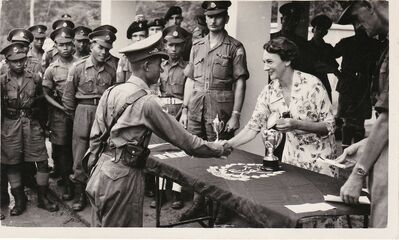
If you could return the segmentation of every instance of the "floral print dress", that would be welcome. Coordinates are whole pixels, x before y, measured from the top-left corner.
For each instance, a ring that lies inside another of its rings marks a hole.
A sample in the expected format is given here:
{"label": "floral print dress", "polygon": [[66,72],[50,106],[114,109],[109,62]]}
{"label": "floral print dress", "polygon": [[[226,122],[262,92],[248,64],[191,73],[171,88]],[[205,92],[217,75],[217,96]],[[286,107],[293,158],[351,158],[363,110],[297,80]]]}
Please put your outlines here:
{"label": "floral print dress", "polygon": [[272,112],[278,112],[280,116],[284,113],[289,112],[291,118],[299,120],[318,122],[323,122],[327,124],[328,131],[328,135],[322,136],[300,130],[296,130],[286,133],[286,141],[282,158],[282,162],[286,163],[326,175],[337,177],[338,172],[336,168],[324,162],[324,159],[335,159],[336,155],[336,147],[334,135],[335,124],[332,106],[325,89],[319,79],[312,75],[294,70],[289,107],[284,98],[281,86],[278,80],[271,81],[262,91],[259,95],[252,117],[245,127],[259,132],[266,124],[268,118]]}

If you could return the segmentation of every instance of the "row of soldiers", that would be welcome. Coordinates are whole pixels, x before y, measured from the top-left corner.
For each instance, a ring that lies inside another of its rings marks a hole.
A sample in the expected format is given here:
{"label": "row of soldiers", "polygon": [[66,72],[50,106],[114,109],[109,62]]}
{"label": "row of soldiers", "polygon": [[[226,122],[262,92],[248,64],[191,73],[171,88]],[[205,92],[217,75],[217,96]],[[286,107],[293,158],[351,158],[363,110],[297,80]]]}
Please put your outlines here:
{"label": "row of soldiers", "polygon": [[[102,25],[92,30],[86,26],[75,26],[70,15],[66,14],[52,24],[52,31],[49,36],[55,45],[45,53],[43,46],[47,36],[47,27],[40,24],[24,29],[20,28],[11,30],[7,39],[10,43],[1,52],[6,58],[1,63],[2,131],[2,158],[1,204],[6,207],[9,203],[8,182],[11,186],[11,192],[15,199],[15,205],[9,215],[20,215],[25,211],[27,199],[24,192],[24,187],[35,189],[38,194],[38,207],[51,211],[58,211],[58,206],[47,197],[49,177],[61,177],[57,184],[63,186],[62,199],[67,201],[74,199],[73,210],[82,211],[87,204],[85,193],[87,175],[83,169],[81,161],[89,146],[90,133],[99,99],[107,88],[118,83],[126,82],[132,74],[131,66],[125,55],[120,60],[109,53],[116,38],[117,29],[110,25]],[[180,27],[183,18],[181,7],[173,6],[167,12],[165,17],[148,22],[139,14],[127,30],[127,38],[135,42],[162,31],[166,48],[171,56],[170,61],[163,62],[164,71],[160,83],[158,94],[163,97],[162,104],[169,113],[177,115],[183,101],[184,81],[183,69],[188,63],[182,59],[189,56],[192,34]],[[51,142],[52,156],[54,164],[52,171],[48,164],[48,158],[45,142],[46,134]],[[206,29],[197,27],[193,32],[196,37],[204,36]],[[175,208],[182,208],[182,203],[178,200]],[[198,18],[199,25],[203,24],[203,16]],[[166,23],[171,26],[165,28]]]}

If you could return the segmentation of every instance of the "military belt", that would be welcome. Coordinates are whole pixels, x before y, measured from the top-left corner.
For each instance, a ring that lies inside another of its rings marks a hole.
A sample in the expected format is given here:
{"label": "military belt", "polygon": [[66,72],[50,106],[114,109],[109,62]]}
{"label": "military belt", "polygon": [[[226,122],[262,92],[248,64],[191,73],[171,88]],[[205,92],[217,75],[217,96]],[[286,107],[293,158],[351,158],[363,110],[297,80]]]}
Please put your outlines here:
{"label": "military belt", "polygon": [[31,118],[33,113],[32,109],[11,109],[9,108],[5,110],[4,113],[5,116],[10,119],[15,120],[21,117],[26,117]]}
{"label": "military belt", "polygon": [[232,85],[230,84],[211,84],[206,82],[204,83],[197,83],[197,81],[194,85],[194,89],[196,90],[203,91],[212,90],[227,91],[231,91],[232,89]]}
{"label": "military belt", "polygon": [[183,100],[173,97],[160,97],[160,102],[161,100],[162,105],[173,105],[177,104],[175,105],[183,104]]}
{"label": "military belt", "polygon": [[78,104],[86,105],[90,105],[97,106],[99,102],[99,98],[95,98],[91,99],[78,99]]}

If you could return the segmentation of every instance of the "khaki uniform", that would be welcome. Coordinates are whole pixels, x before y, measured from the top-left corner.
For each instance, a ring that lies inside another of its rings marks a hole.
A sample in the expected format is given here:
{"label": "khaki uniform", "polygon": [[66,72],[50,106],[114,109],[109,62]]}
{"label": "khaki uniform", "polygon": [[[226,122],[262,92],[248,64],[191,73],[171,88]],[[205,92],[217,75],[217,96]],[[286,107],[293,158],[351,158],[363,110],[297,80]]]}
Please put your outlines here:
{"label": "khaki uniform", "polygon": [[[199,138],[189,134],[173,117],[163,111],[155,95],[150,95],[150,90],[144,81],[132,75],[127,83],[116,86],[111,92],[106,103],[107,91],[101,98],[91,133],[90,149],[92,153],[96,152],[100,143],[99,139],[106,128],[104,123],[110,124],[113,116],[118,112],[129,97],[142,88],[149,93],[127,108],[111,130],[107,147],[112,149],[102,154],[89,179],[86,190],[92,206],[92,227],[142,227],[143,221],[144,177],[143,169],[135,169],[123,165],[120,160],[122,147],[129,142],[138,141],[148,130],[152,131],[160,137],[185,150],[188,154],[205,157],[222,155],[222,147],[212,143],[208,143]],[[149,134],[143,143],[146,147],[150,139]],[[104,111],[107,107],[107,113],[104,119]],[[88,164],[91,165],[92,158]]]}
{"label": "khaki uniform", "polygon": [[[73,123],[71,118],[67,117],[65,113],[57,108],[53,107],[50,107],[49,117],[49,121],[50,135],[49,139],[51,143],[59,145],[66,145],[71,143],[72,139],[72,125]],[[75,58],[69,66],[61,62],[60,59],[57,59],[46,69],[43,80],[43,86],[53,91],[53,97],[56,101],[62,105],[62,101],[61,99],[64,91],[69,69],[74,61],[76,61]]]}
{"label": "khaki uniform", "polygon": [[42,97],[41,92],[41,80],[39,75],[25,70],[23,74],[22,86],[18,86],[17,79],[9,71],[0,77],[1,84],[2,118],[1,147],[2,151],[1,156],[1,163],[7,165],[15,165],[24,162],[40,162],[47,161],[48,156],[45,144],[45,137],[44,132],[37,118],[41,110],[36,106],[37,98]]}
{"label": "khaki uniform", "polygon": [[184,89],[186,80],[186,76],[184,74],[184,70],[188,63],[189,62],[183,61],[181,58],[178,62],[172,63],[168,60],[163,61],[162,66],[163,71],[160,76],[160,89],[162,105],[165,110],[171,115],[176,116],[181,108],[184,96]]}
{"label": "khaki uniform", "polygon": [[63,105],[73,114],[74,111],[73,138],[72,143],[74,164],[73,168],[74,172],[74,180],[85,183],[87,177],[83,170],[81,161],[89,146],[89,142],[90,132],[99,100],[104,91],[109,87],[115,83],[115,71],[110,65],[105,64],[97,71],[94,67],[92,60],[92,56],[77,62],[70,68],[62,99]]}
{"label": "khaki uniform", "polygon": [[[209,37],[208,35],[201,39],[193,43],[190,60],[185,71],[187,77],[194,80],[194,87],[192,95],[188,104],[188,130],[194,134],[202,137],[206,136],[208,140],[213,140],[217,137],[212,128],[212,122],[217,115],[225,124],[230,118],[233,110],[234,102],[234,97],[233,84],[240,78],[246,80],[250,77],[247,67],[245,50],[242,43],[228,35],[224,30],[224,36],[221,41],[212,49],[210,48]],[[221,135],[222,138],[231,137]],[[202,128],[205,128],[205,133]]]}
{"label": "khaki uniform", "polygon": [[50,50],[44,53],[42,59],[42,68],[45,69],[53,62],[60,57],[59,56],[58,50],[54,45]]}
{"label": "khaki uniform", "polygon": [[[370,174],[369,185],[371,200],[370,225],[376,228],[383,228],[387,227],[388,203],[388,143],[381,153],[377,161],[376,161]],[[381,57],[379,72],[379,92],[377,98],[377,102],[375,105],[375,109],[379,112],[385,112],[389,113],[389,50],[387,46]]]}
{"label": "khaki uniform", "polygon": [[[116,82],[119,83],[123,83],[127,81],[129,79],[133,72],[129,61],[125,55],[122,55],[122,56],[119,61],[117,67],[117,77]],[[123,77],[124,75],[124,79]]]}
{"label": "khaki uniform", "polygon": [[118,58],[111,55],[107,60],[106,63],[107,61],[107,65],[108,64],[114,68],[114,71],[116,71],[118,66],[119,60]]}
{"label": "khaki uniform", "polygon": [[40,64],[40,62],[43,58],[44,50],[42,49],[38,52],[37,53],[32,50],[32,46],[28,52],[27,57],[30,58],[34,58],[38,60],[39,62]]}

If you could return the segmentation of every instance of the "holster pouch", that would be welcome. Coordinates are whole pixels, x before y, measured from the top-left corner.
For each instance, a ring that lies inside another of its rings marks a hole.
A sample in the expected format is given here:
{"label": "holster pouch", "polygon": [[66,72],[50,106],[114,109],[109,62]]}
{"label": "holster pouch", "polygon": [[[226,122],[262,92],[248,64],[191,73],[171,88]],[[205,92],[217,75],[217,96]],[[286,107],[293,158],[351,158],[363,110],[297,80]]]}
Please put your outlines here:
{"label": "holster pouch", "polygon": [[146,147],[131,143],[127,143],[123,148],[122,150],[121,157],[120,161],[126,166],[133,168],[137,168],[141,169],[146,167],[146,161],[150,153],[150,150]]}

